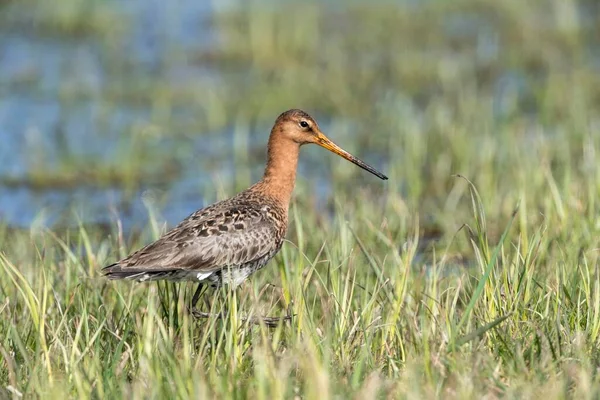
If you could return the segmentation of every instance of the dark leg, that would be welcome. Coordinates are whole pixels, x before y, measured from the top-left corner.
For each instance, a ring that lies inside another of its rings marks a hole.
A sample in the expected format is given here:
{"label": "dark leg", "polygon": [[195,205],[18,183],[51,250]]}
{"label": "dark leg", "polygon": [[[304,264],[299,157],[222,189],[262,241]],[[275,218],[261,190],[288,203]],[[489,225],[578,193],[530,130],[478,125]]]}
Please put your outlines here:
{"label": "dark leg", "polygon": [[[248,322],[252,324],[260,325],[262,323],[269,327],[276,327],[281,322],[290,321],[294,315],[288,315],[283,317],[265,317],[261,316],[251,317],[242,317],[240,322]],[[192,302],[191,314],[195,317],[201,319],[207,318],[211,318],[224,319],[227,312],[226,309],[220,313],[216,313],[204,312],[199,310],[195,308],[196,303],[200,295],[201,289],[203,286],[201,282],[193,297]]]}
{"label": "dark leg", "polygon": [[194,293],[191,304],[191,309],[194,310],[204,287],[203,283],[199,283],[197,288],[195,292]]}
{"label": "dark leg", "polygon": [[[290,321],[294,315],[287,315],[289,316],[277,317],[253,317],[249,318],[245,317],[240,318],[242,323],[249,322],[250,324],[254,324],[259,325],[263,323],[268,327],[277,327],[280,322]],[[192,315],[197,318],[224,318],[222,314],[216,314],[205,312],[199,311],[194,309],[192,311]]]}

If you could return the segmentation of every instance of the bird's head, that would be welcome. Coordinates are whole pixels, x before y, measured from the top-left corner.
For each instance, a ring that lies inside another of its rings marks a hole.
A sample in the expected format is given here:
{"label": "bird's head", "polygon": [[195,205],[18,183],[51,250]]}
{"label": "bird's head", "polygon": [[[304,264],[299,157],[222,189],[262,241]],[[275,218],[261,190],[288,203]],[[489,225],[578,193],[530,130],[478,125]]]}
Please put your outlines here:
{"label": "bird's head", "polygon": [[308,114],[302,110],[292,109],[281,114],[276,121],[271,136],[275,135],[275,140],[291,140],[299,145],[310,144],[316,144],[340,156],[379,177],[380,179],[387,180],[386,176],[361,160],[347,152],[327,138],[320,129],[316,121]]}

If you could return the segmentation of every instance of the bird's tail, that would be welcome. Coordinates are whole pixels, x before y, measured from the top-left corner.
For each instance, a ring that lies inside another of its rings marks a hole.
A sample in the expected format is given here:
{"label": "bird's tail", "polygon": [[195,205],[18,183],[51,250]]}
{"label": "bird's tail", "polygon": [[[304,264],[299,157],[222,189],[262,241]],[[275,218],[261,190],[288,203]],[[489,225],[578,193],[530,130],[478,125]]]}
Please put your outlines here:
{"label": "bird's tail", "polygon": [[176,273],[173,269],[165,270],[151,270],[143,268],[130,268],[132,267],[123,268],[118,262],[105,267],[102,270],[104,276],[110,280],[135,280],[140,282],[167,279],[177,278]]}

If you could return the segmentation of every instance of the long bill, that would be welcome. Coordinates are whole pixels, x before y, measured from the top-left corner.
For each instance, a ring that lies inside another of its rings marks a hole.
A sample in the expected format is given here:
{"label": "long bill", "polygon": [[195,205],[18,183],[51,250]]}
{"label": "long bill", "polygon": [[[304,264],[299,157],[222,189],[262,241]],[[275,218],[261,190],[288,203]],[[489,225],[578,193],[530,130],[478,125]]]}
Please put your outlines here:
{"label": "long bill", "polygon": [[387,180],[389,178],[377,170],[356,157],[349,153],[344,150],[334,143],[323,134],[319,132],[317,135],[317,139],[316,144],[338,155],[360,167],[365,170],[368,171],[383,180]]}

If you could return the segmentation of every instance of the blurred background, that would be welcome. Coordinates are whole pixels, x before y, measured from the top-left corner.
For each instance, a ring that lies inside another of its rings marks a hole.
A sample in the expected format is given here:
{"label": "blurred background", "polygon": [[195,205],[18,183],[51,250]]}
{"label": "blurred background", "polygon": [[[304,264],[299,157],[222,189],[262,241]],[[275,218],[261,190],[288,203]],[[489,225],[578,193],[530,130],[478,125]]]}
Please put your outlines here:
{"label": "blurred background", "polygon": [[198,208],[242,189],[261,177],[269,129],[277,115],[288,108],[302,108],[314,115],[332,140],[389,175],[391,179],[383,185],[376,178],[315,146],[303,149],[296,201],[331,212],[335,192],[343,199],[357,194],[376,203],[386,194],[393,197],[396,212],[415,212],[435,226],[456,206],[454,174],[461,173],[474,181],[500,213],[509,213],[519,199],[527,201],[527,191],[547,184],[547,176],[533,172],[547,169],[558,187],[571,181],[561,171],[599,175],[594,151],[600,104],[600,5],[594,0],[327,1],[323,2],[105,0],[18,1],[0,0],[0,221],[13,227],[45,226],[68,227],[82,222],[105,225],[121,219],[126,231],[144,226],[151,207],[171,226]]}

